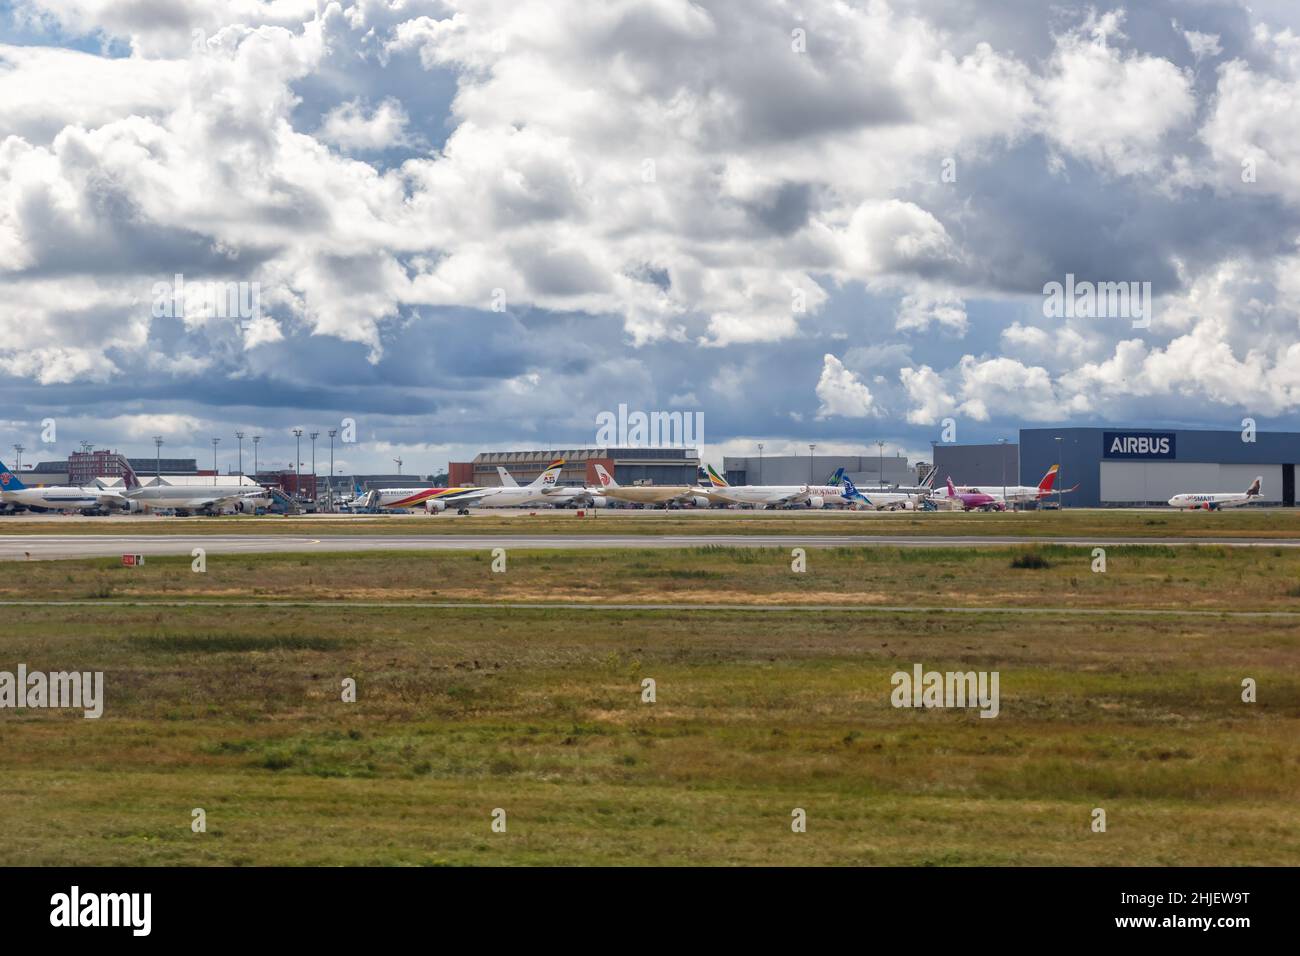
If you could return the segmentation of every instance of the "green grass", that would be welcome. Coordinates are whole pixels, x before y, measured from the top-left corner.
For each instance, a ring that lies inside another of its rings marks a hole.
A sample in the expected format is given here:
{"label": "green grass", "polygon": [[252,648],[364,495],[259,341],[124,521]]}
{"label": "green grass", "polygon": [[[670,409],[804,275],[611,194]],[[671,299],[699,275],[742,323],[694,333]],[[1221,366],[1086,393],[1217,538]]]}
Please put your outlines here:
{"label": "green grass", "polygon": [[0,579],[0,600],[307,600],[384,602],[511,601],[516,602],[785,604],[1062,607],[1103,609],[1260,610],[1299,612],[1300,548],[1130,545],[1105,548],[1106,570],[1100,574],[1092,548],[1043,543],[1030,548],[986,547],[918,548],[880,546],[807,549],[805,573],[793,573],[791,548],[702,547],[676,550],[626,548],[593,550],[507,549],[506,573],[493,573],[487,545],[480,551],[341,552],[310,554],[208,555],[206,573],[193,573],[189,557],[151,557],[144,567],[127,568],[114,559],[16,563]]}
{"label": "green grass", "polygon": [[[9,608],[0,642],[0,668],[104,670],[106,711],[98,722],[54,711],[0,711],[0,864],[901,864],[1294,865],[1299,862],[1300,621],[1145,618],[1075,620],[1052,614],[931,615],[717,611],[434,610],[392,607]],[[995,669],[1001,674],[1001,717],[985,721],[969,711],[893,709],[890,675],[920,662],[928,669]],[[1003,574],[1034,579],[1057,571],[1010,572],[1005,552],[994,556]],[[190,833],[190,810],[207,810],[208,833]],[[1259,702],[1240,702],[1242,678],[1258,681]],[[790,811],[807,810],[808,833],[790,833]],[[1090,812],[1106,808],[1108,833],[1090,833]],[[491,833],[490,813],[505,808],[508,833]],[[339,699],[344,677],[357,680],[356,704]],[[657,702],[641,703],[641,681],[656,680]]]}
{"label": "green grass", "polygon": [[1184,513],[1066,508],[1059,512],[973,513],[947,512],[923,513],[894,512],[701,510],[693,511],[634,511],[599,509],[596,518],[577,518],[574,511],[540,510],[533,514],[502,515],[486,511],[463,517],[448,515],[377,516],[361,515],[304,518],[235,516],[212,518],[62,518],[35,520],[14,516],[0,520],[0,534],[147,534],[191,536],[204,533],[307,536],[469,534],[663,535],[722,534],[827,534],[988,536],[993,535],[1027,535],[1049,537],[1169,537],[1234,536],[1250,538],[1300,538],[1300,510],[1248,508],[1219,512]]}

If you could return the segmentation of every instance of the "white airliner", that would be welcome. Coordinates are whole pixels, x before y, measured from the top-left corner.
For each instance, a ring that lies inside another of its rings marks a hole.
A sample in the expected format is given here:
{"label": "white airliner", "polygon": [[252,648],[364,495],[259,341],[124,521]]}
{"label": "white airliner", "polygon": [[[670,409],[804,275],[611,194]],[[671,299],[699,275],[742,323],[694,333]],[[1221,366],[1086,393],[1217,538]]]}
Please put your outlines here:
{"label": "white airliner", "polygon": [[0,461],[0,499],[8,504],[59,511],[79,511],[85,514],[101,514],[111,510],[131,510],[121,491],[116,489],[107,489],[96,486],[61,486],[29,487]]}
{"label": "white airliner", "polygon": [[[1051,465],[1037,486],[1007,485],[1004,497],[1002,485],[985,485],[981,487],[954,485],[955,491],[958,495],[965,494],[986,494],[1004,503],[1020,503],[1039,502],[1052,499],[1057,495],[1069,494],[1077,490],[1078,485],[1058,491],[1053,489],[1059,472],[1059,465]],[[935,499],[945,499],[942,491],[935,495]]]}
{"label": "white airliner", "polygon": [[[588,507],[602,507],[608,504],[601,489],[575,486],[563,486],[556,483],[543,487],[543,495],[536,503],[546,503],[558,508],[574,505],[580,505]],[[502,465],[497,468],[503,487],[514,488],[520,487],[517,482]]]}
{"label": "white airliner", "polygon": [[242,512],[252,512],[258,507],[267,507],[272,502],[266,488],[247,481],[241,476],[223,481],[214,476],[213,484],[168,484],[164,479],[147,486],[141,484],[129,465],[125,472],[123,489],[104,489],[118,493],[126,502],[127,511],[173,510],[179,516],[187,516],[193,513],[217,515],[229,507]]}
{"label": "white airliner", "polygon": [[[566,460],[558,459],[552,461],[544,471],[527,486],[520,486],[500,466],[498,470],[502,477],[503,483],[501,487],[481,489],[485,493],[474,502],[476,507],[495,508],[520,507],[549,500],[547,490],[555,487]],[[453,498],[451,502],[461,504],[461,500]]]}
{"label": "white airliner", "polygon": [[694,489],[695,493],[717,503],[738,504],[767,508],[777,508],[798,505],[820,508],[826,505],[872,507],[873,495],[869,500],[845,477],[841,478],[842,484],[779,486],[756,485],[732,486],[710,466],[705,466],[706,473],[712,486]]}
{"label": "white airliner", "polygon": [[1212,511],[1228,507],[1234,507],[1246,504],[1260,497],[1261,491],[1262,476],[1257,476],[1245,492],[1233,493],[1184,493],[1173,496],[1168,502],[1171,507],[1182,509],[1202,509]]}
{"label": "white airliner", "polygon": [[437,487],[396,487],[375,489],[373,500],[380,510],[424,508],[429,514],[437,514],[454,507],[459,514],[467,514],[470,507],[518,507],[541,499],[544,488],[555,483],[565,461],[561,459],[555,461],[529,486],[521,488],[517,485],[497,487],[471,486]]}
{"label": "white airliner", "polygon": [[601,493],[608,499],[647,504],[664,504],[704,493],[705,489],[684,485],[668,485],[620,486],[600,463],[595,463],[594,467],[601,485]]}

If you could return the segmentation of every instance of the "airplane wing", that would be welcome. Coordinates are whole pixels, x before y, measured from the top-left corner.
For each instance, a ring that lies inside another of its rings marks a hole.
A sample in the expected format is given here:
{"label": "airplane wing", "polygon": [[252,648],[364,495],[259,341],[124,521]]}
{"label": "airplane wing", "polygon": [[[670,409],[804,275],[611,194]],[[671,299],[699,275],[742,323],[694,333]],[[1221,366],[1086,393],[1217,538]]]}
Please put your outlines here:
{"label": "airplane wing", "polygon": [[269,492],[264,488],[258,488],[239,493],[217,496],[207,499],[203,499],[197,507],[222,507],[245,499],[254,498],[269,497]]}
{"label": "airplane wing", "polygon": [[802,503],[808,501],[812,496],[811,492],[806,488],[800,491],[790,494],[778,496],[777,498],[771,499],[763,503],[770,505],[782,506],[790,504]]}
{"label": "airplane wing", "polygon": [[703,486],[698,486],[682,497],[686,498],[695,497],[703,497],[713,503],[732,504],[740,504],[741,500],[727,493],[727,488],[722,488]]}
{"label": "airplane wing", "polygon": [[496,493],[496,489],[490,488],[474,488],[452,495],[439,496],[436,500],[449,505],[454,504],[459,507],[468,507],[479,503],[485,499],[491,497]]}

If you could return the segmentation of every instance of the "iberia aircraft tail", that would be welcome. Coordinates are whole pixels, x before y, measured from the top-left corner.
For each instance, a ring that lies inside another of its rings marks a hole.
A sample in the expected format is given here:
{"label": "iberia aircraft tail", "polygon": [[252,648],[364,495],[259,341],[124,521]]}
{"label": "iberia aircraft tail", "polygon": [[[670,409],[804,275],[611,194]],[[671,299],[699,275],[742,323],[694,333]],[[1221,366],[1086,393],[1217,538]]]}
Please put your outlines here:
{"label": "iberia aircraft tail", "polygon": [[1048,470],[1039,483],[1037,488],[1038,496],[1042,497],[1050,494],[1054,485],[1059,469],[1059,465],[1054,464]]}

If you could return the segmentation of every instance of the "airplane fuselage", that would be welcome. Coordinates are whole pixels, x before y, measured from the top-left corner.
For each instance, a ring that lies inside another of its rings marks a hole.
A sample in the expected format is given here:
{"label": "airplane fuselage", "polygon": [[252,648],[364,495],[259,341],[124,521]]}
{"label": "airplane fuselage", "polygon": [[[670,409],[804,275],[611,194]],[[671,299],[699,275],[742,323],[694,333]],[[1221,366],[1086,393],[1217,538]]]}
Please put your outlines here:
{"label": "airplane fuselage", "polygon": [[1168,502],[1170,506],[1179,509],[1193,509],[1216,510],[1223,508],[1243,505],[1257,497],[1243,493],[1188,493],[1173,496]]}

